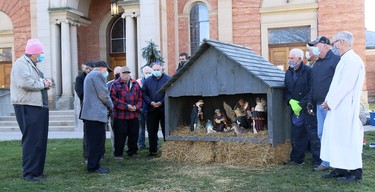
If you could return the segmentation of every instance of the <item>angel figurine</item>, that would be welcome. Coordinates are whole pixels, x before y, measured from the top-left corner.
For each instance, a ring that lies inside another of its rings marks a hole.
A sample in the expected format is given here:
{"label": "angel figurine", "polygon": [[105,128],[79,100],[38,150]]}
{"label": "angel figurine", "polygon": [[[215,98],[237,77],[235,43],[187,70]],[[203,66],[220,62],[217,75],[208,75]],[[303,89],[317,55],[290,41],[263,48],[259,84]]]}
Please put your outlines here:
{"label": "angel figurine", "polygon": [[256,105],[252,113],[253,126],[253,130],[255,134],[256,133],[259,131],[264,130],[266,123],[266,115],[267,117],[266,110],[266,100],[263,98],[256,97]]}
{"label": "angel figurine", "polygon": [[190,120],[190,131],[199,130],[201,127],[201,121],[203,118],[203,114],[202,107],[204,103],[203,100],[200,100],[194,104],[192,110]]}

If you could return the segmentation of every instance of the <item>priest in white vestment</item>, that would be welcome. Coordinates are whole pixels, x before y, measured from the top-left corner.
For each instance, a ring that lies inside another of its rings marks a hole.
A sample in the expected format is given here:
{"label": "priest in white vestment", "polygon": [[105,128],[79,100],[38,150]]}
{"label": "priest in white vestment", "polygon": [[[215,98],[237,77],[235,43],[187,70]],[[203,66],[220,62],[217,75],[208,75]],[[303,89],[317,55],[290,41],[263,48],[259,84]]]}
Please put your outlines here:
{"label": "priest in white vestment", "polygon": [[337,65],[334,76],[324,103],[322,105],[328,112],[324,124],[322,139],[320,156],[322,160],[330,162],[330,166],[335,169],[330,173],[321,177],[325,178],[336,178],[337,181],[344,182],[356,182],[362,180],[362,161],[363,135],[363,127],[359,117],[360,107],[360,99],[364,81],[365,71],[364,64],[360,57],[352,50],[353,40],[353,36],[350,32],[345,31],[337,33],[333,38],[332,46],[340,51],[341,59]]}

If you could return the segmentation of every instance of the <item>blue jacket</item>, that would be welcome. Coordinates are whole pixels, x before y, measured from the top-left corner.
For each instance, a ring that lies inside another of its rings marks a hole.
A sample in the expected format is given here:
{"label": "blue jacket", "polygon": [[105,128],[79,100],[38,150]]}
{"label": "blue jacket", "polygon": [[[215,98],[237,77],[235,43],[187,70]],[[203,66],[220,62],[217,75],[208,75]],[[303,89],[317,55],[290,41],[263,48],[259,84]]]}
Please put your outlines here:
{"label": "blue jacket", "polygon": [[[295,72],[293,68],[290,68],[286,71],[285,76],[284,82],[285,86],[284,93],[284,97],[285,101],[289,104],[289,99],[294,99],[300,102],[300,106],[305,110],[307,106],[308,96],[309,98],[310,88],[311,68],[302,62],[299,67]],[[296,79],[294,79],[294,74],[296,74]]]}
{"label": "blue jacket", "polygon": [[329,50],[326,55],[324,59],[320,59],[320,58],[317,60],[312,68],[311,73],[312,76],[311,81],[311,90],[309,102],[319,104],[323,103],[327,94],[337,65],[340,60],[340,56],[336,55],[330,50]]}
{"label": "blue jacket", "polygon": [[171,77],[163,73],[159,80],[154,76],[152,76],[148,78],[145,80],[142,88],[143,98],[144,102],[148,105],[147,106],[148,111],[154,111],[155,109],[154,107],[150,105],[151,103],[151,101],[158,102],[160,101],[162,104],[163,105],[157,109],[164,112],[164,98],[165,94],[164,92],[160,93],[158,93],[158,90],[168,82],[171,78]]}

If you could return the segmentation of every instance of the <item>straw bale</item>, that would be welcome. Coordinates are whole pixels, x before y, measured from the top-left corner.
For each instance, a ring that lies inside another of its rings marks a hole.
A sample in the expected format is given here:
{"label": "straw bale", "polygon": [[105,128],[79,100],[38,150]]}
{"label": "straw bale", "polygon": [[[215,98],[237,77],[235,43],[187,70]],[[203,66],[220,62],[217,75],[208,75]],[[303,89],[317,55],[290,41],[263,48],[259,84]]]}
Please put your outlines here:
{"label": "straw bale", "polygon": [[213,162],[222,163],[233,165],[267,166],[268,165],[281,164],[289,159],[290,149],[290,143],[286,142],[275,147],[270,144],[262,143],[240,142],[230,142],[220,141],[216,142],[200,141],[166,141],[163,145],[161,159],[173,161],[201,163],[209,163]]}

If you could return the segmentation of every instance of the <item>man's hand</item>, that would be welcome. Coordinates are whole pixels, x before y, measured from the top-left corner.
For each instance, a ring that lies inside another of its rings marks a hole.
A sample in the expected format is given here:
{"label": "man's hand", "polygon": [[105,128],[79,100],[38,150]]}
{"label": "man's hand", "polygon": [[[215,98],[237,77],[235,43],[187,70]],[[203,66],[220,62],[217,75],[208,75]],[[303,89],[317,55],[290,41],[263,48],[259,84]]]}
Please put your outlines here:
{"label": "man's hand", "polygon": [[331,110],[328,105],[326,101],[324,101],[321,105],[323,109],[327,110]]}
{"label": "man's hand", "polygon": [[44,88],[48,88],[47,89],[52,87],[53,84],[51,80],[49,79],[43,79],[44,87]]}

